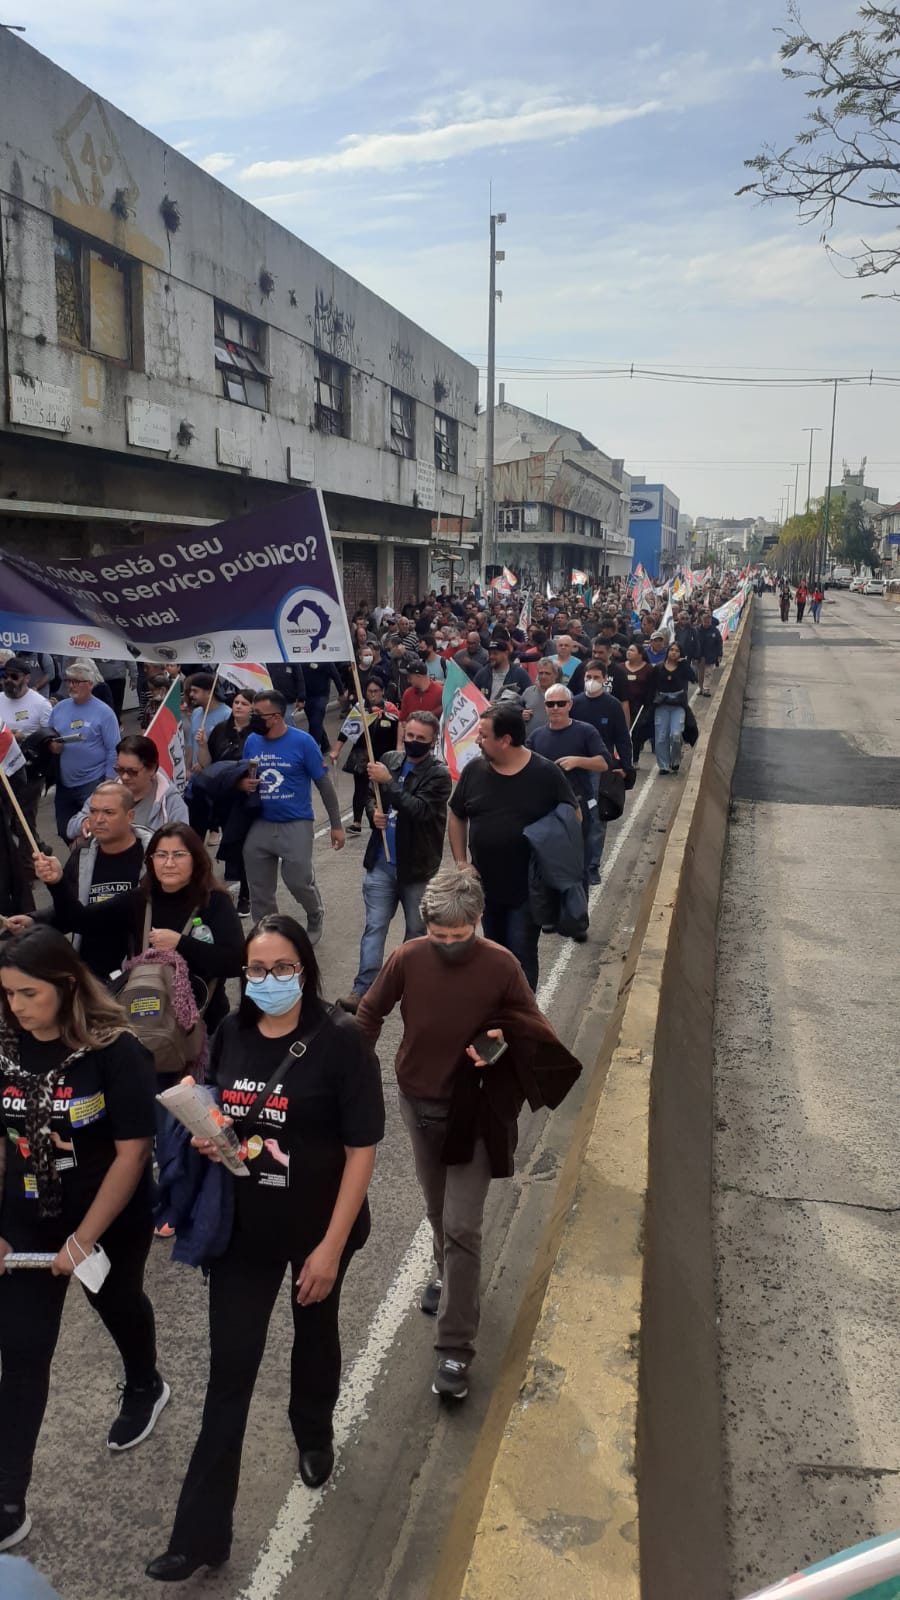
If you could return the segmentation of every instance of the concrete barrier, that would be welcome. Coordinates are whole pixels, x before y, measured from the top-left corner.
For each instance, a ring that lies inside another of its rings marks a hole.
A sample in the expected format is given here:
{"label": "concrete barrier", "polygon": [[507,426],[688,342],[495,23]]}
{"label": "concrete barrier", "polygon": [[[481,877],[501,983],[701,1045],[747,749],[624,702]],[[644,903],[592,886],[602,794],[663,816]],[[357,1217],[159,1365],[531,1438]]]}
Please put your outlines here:
{"label": "concrete barrier", "polygon": [[661,860],[641,905],[620,992],[559,1184],[557,1200],[431,1590],[434,1600],[722,1600],[728,1590],[711,1219],[712,1049],[716,923],[732,775],[737,753],[751,638],[748,605],[687,776]]}

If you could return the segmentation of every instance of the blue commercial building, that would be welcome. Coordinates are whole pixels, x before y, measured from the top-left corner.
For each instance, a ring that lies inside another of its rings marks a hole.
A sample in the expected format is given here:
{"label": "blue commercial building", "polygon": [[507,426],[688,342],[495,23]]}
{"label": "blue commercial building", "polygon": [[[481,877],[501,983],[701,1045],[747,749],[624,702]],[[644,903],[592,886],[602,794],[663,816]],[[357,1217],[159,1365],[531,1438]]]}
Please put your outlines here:
{"label": "blue commercial building", "polygon": [[663,483],[649,483],[632,475],[629,534],[634,542],[632,570],[640,563],[651,578],[669,577],[677,565],[679,498]]}

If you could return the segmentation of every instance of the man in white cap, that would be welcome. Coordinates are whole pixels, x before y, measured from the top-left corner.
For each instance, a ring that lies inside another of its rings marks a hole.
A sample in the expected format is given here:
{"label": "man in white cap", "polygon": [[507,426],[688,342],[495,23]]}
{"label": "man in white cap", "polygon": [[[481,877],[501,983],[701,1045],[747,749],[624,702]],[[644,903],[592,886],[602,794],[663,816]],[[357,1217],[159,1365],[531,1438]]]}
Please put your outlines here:
{"label": "man in white cap", "polygon": [[52,749],[60,758],[59,778],[56,787],[55,806],[57,830],[63,840],[67,840],[67,826],[101,780],[115,777],[116,750],[120,735],[119,724],[113,710],[92,694],[93,683],[100,680],[92,661],[76,658],[65,669],[66,698],[58,702],[51,712],[48,726],[56,737]]}

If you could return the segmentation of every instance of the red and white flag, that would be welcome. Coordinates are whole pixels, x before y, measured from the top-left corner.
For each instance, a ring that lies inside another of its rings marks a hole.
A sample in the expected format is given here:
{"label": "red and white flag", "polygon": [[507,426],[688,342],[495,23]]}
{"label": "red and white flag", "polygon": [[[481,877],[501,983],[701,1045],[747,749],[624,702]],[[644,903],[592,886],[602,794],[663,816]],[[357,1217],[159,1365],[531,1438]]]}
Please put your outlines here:
{"label": "red and white flag", "polygon": [[187,777],[185,754],[181,720],[181,709],[183,689],[180,679],[176,678],[165,699],[160,706],[145,733],[156,746],[159,756],[159,768],[175,785],[179,792],[183,792]]}

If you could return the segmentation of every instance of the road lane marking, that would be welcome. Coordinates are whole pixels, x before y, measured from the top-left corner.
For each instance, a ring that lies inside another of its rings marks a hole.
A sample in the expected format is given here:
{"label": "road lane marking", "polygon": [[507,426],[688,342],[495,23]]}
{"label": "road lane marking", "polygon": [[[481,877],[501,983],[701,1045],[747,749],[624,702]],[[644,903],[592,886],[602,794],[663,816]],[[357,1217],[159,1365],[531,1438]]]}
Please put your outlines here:
{"label": "road lane marking", "polygon": [[294,1569],[295,1558],[312,1531],[313,1518],[325,1494],[333,1488],[348,1458],[345,1454],[356,1431],[367,1415],[369,1397],[409,1310],[416,1302],[433,1263],[431,1227],[424,1218],[416,1231],[388,1291],[372,1318],[367,1343],[341,1381],[341,1390],[334,1417],[335,1470],[321,1493],[309,1490],[297,1476],[293,1482],[246,1587],[241,1590],[237,1600],[273,1600]]}

